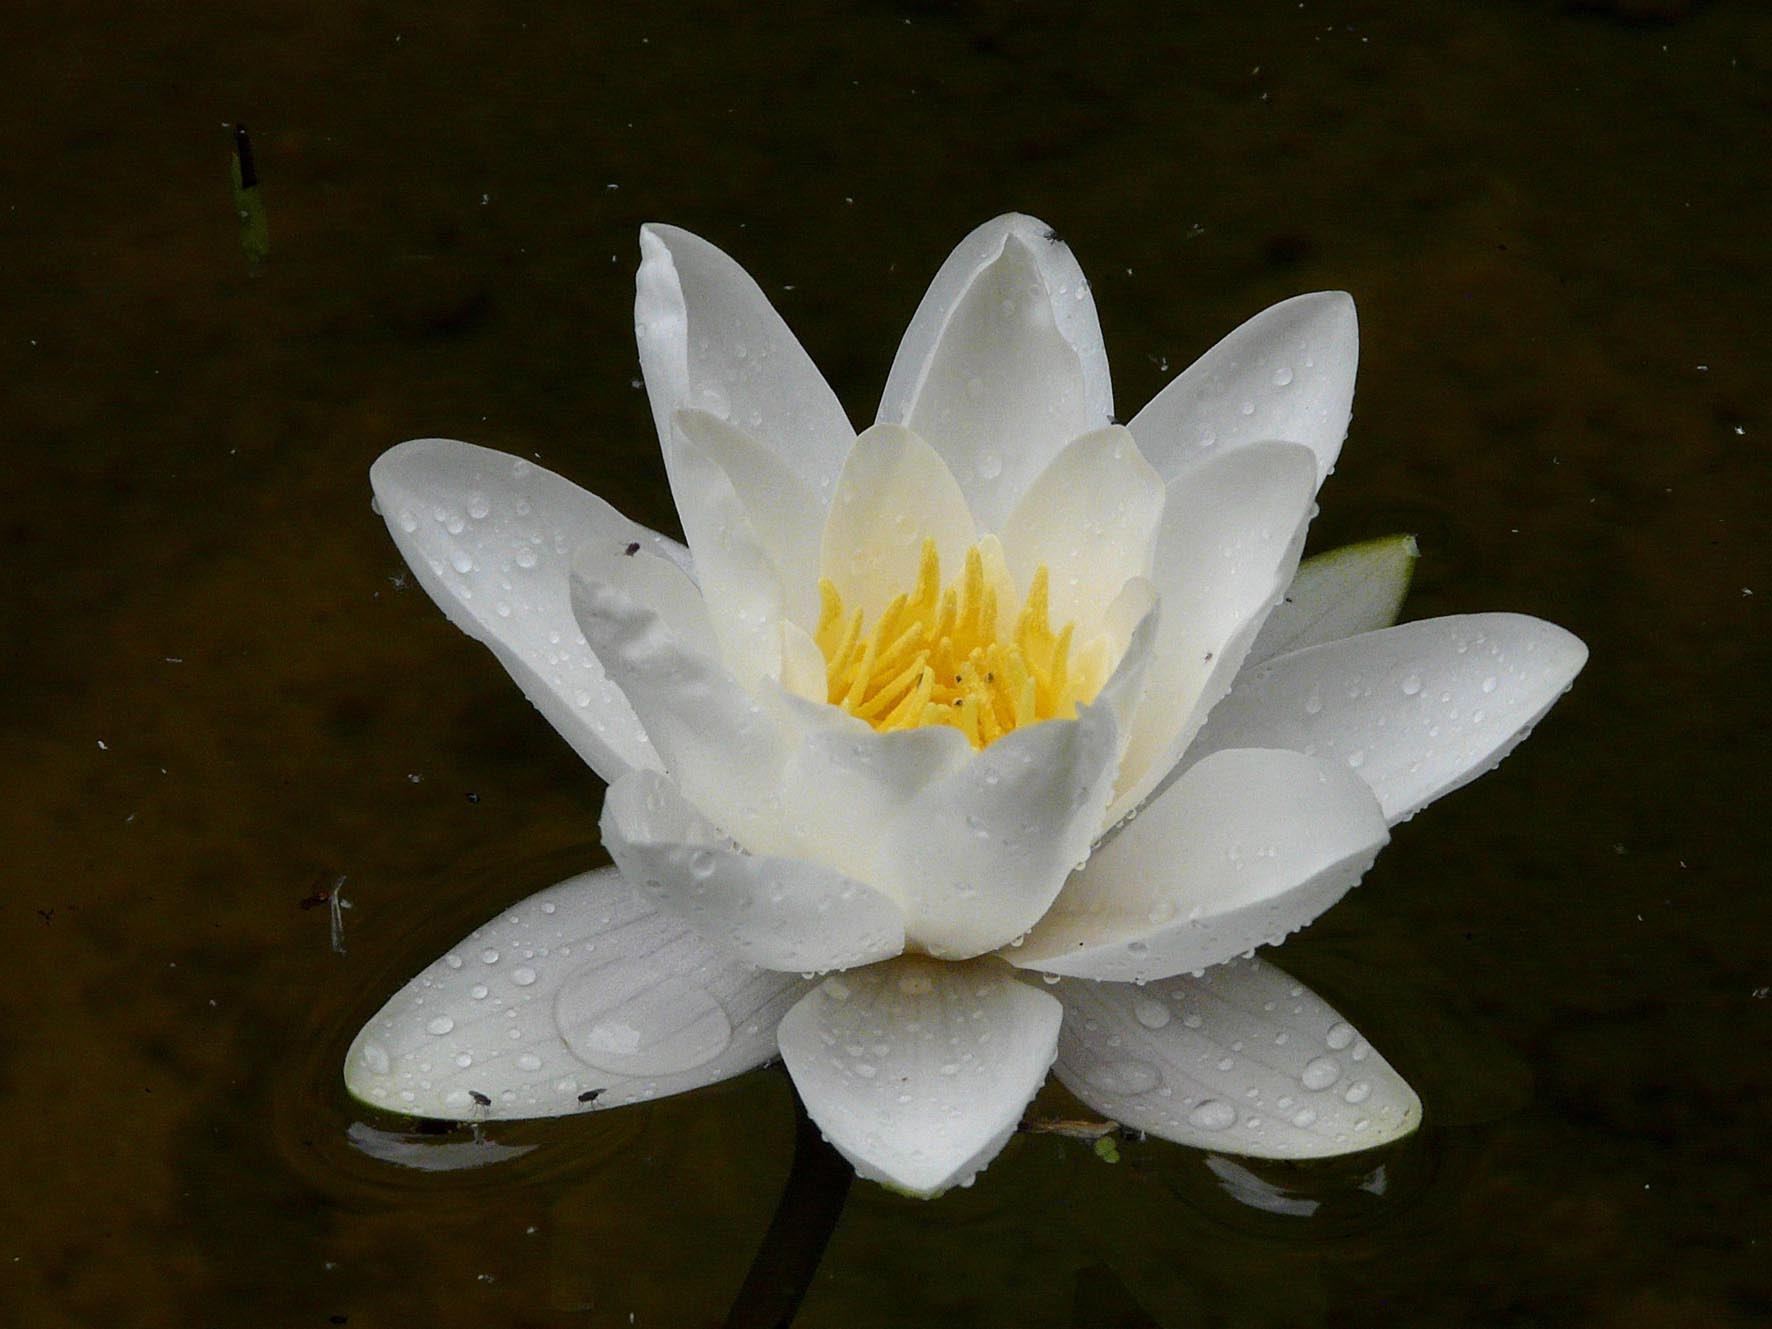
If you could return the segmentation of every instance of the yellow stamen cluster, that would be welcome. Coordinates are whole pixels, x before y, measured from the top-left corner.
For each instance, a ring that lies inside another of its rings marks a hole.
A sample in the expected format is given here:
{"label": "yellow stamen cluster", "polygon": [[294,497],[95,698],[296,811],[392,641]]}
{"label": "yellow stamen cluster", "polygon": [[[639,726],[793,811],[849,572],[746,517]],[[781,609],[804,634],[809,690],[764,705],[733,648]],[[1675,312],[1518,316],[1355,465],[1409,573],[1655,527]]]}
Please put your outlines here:
{"label": "yellow stamen cluster", "polygon": [[1043,564],[1034,575],[1023,607],[1011,626],[1000,612],[998,585],[1007,586],[1007,576],[989,578],[978,545],[968,549],[961,582],[943,590],[935,541],[925,540],[914,589],[896,596],[868,632],[860,608],[846,614],[840,593],[827,577],[820,580],[822,606],[816,639],[827,664],[828,701],[865,720],[879,732],[937,724],[953,725],[978,749],[1021,726],[1048,719],[1075,717],[1077,706],[1091,700],[1100,686],[1099,670],[1072,659],[1073,624],[1054,632],[1048,622],[1048,572]]}

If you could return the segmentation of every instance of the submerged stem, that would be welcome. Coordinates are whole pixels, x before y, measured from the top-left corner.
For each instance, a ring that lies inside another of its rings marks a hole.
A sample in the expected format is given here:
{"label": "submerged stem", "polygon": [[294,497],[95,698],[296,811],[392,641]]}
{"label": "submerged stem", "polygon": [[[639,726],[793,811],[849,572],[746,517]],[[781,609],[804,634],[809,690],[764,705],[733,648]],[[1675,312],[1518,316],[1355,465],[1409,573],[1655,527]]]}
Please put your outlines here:
{"label": "submerged stem", "polygon": [[803,1299],[841,1214],[854,1174],[849,1165],[824,1139],[795,1094],[796,1127],[794,1153],[789,1176],[774,1215],[725,1322],[725,1329],[788,1329]]}

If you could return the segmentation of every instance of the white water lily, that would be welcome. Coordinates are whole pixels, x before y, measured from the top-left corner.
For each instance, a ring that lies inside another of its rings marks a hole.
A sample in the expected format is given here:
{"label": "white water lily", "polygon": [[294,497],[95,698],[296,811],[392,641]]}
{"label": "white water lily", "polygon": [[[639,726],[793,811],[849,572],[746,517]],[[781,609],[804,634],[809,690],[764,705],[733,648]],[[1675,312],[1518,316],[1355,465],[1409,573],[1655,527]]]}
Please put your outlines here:
{"label": "white water lily", "polygon": [[1415,556],[1408,539],[1374,542],[1297,566],[1306,526],[1348,425],[1358,350],[1353,302],[1341,292],[1300,296],[1257,314],[1175,379],[1126,426],[1115,423],[1106,354],[1089,287],[1068,248],[1041,223],[1012,214],[974,230],[943,266],[904,335],[875,424],[857,436],[821,375],[756,284],[723,252],[681,229],[645,227],[636,311],[640,356],[687,550],[541,467],[460,442],[421,439],[392,449],[371,472],[380,509],[420,582],[460,627],[489,645],[536,705],[608,785],[601,830],[616,866],[563,882],[507,910],[419,975],[364,1028],[347,1059],[346,1084],[362,1101],[409,1113],[474,1120],[570,1113],[681,1092],[782,1057],[813,1119],[862,1175],[926,1196],[968,1181],[1001,1150],[1049,1069],[1094,1109],[1165,1138],[1246,1156],[1313,1157],[1366,1148],[1414,1129],[1421,1104],[1403,1080],[1328,1006],[1250,951],[1308,923],[1355,885],[1397,822],[1496,763],[1572,681],[1586,649],[1555,625],[1499,613],[1391,626]]}

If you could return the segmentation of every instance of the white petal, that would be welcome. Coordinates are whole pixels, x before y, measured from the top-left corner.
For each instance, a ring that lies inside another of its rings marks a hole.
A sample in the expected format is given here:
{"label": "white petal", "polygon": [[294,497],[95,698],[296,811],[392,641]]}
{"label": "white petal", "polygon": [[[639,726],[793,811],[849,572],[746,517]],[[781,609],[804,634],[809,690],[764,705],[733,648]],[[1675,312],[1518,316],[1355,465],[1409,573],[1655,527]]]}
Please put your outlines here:
{"label": "white petal", "polygon": [[1104,347],[1089,288],[1068,248],[1032,217],[1007,216],[986,224],[962,242],[937,275],[905,334],[883,396],[878,420],[906,425],[928,440],[951,466],[982,529],[997,532],[1023,492],[1067,442],[1112,420],[1112,402]]}
{"label": "white petal", "polygon": [[1245,662],[1244,669],[1291,651],[1388,627],[1395,624],[1419,557],[1419,547],[1413,535],[1395,535],[1344,546],[1317,555],[1301,563],[1281,603],[1274,607]]}
{"label": "white petal", "polygon": [[1199,978],[1176,978],[1143,987],[1068,979],[1053,989],[1065,1007],[1056,1073],[1066,1086],[1093,1109],[1128,1126],[1177,1142],[1225,1154],[1292,1159],[1327,1157],[1377,1147],[1409,1134],[1421,1123],[1421,1101],[1403,1079],[1328,1004],[1274,966],[1250,958],[1215,967]]}
{"label": "white petal", "polygon": [[828,971],[872,963],[901,953],[905,940],[902,915],[892,902],[868,886],[807,860],[748,855],[734,848],[715,825],[699,815],[666,777],[654,772],[636,772],[610,786],[600,822],[604,844],[626,879],[704,936],[751,965],[790,972]]}
{"label": "white petal", "polygon": [[568,600],[568,571],[579,549],[621,551],[631,544],[670,560],[684,561],[682,547],[626,519],[601,500],[551,472],[522,459],[453,440],[425,439],[406,442],[381,455],[370,471],[378,506],[418,581],[458,627],[489,646],[532,703],[601,777],[610,781],[631,768],[655,768],[660,763],[636,715],[580,635]]}
{"label": "white petal", "polygon": [[849,876],[872,882],[897,898],[890,881],[884,878],[879,860],[881,844],[904,809],[930,785],[962,767],[974,754],[965,736],[951,726],[929,726],[883,733],[834,706],[781,697],[785,718],[798,737],[788,757],[783,785],[784,821],[795,829],[797,842],[806,854]]}
{"label": "white petal", "polygon": [[1145,807],[1119,834],[1096,849],[1020,948],[1004,953],[1017,966],[1070,976],[1136,982],[1207,968],[1306,925],[1340,899],[1359,880],[1389,837],[1378,803],[1357,776],[1342,767],[1284,750],[1227,750],[1206,758]]}
{"label": "white petal", "polygon": [[790,694],[814,704],[824,704],[828,695],[828,667],[822,652],[810,634],[790,620],[782,623],[782,663],[781,686]]}
{"label": "white petal", "polygon": [[828,979],[796,1005],[782,1020],[779,1033],[782,1056],[812,1119],[862,1176],[924,1197],[968,1182],[1001,1151],[1052,1064],[1062,1011],[1055,999],[1011,978],[1008,970],[992,964],[951,964],[908,957]]}
{"label": "white petal", "polygon": [[1428,803],[1491,769],[1516,745],[1568,687],[1587,659],[1587,648],[1573,635],[1554,625],[1518,614],[1479,614],[1414,622],[1289,654],[1250,671],[1218,706],[1186,757],[1190,763],[1221,747],[1283,747],[1347,763],[1374,790],[1391,824],[1406,819]]}
{"label": "white petal", "polygon": [[1264,440],[1283,440],[1305,444],[1317,455],[1319,480],[1332,469],[1349,423],[1358,358],[1358,325],[1353,300],[1344,291],[1301,295],[1274,305],[1238,327],[1169,384],[1137,414],[1129,426],[1145,455],[1165,477],[1175,477],[1189,464],[1210,454]]}
{"label": "white petal", "polygon": [[946,578],[958,576],[966,549],[976,541],[975,527],[959,486],[945,463],[921,437],[896,425],[876,425],[859,436],[845,463],[823,530],[820,569],[842,594],[846,612],[861,608],[870,627],[895,596],[913,590],[925,539],[934,539]]}
{"label": "white petal", "polygon": [[779,571],[718,455],[702,445],[710,439],[727,454],[725,428],[703,412],[680,412],[671,420],[677,464],[673,479],[686,536],[723,661],[742,686],[752,691],[763,678],[778,678],[781,670],[783,587]]}
{"label": "white petal", "polygon": [[[638,604],[650,609],[685,650],[717,661],[721,653],[701,590],[677,562],[642,547],[629,554],[626,546],[616,547],[600,542],[581,547],[574,556],[569,575],[588,582],[607,583]],[[573,636],[580,636],[574,619]]]}
{"label": "white petal", "polygon": [[682,645],[656,613],[613,586],[573,577],[571,604],[584,634],[645,723],[667,772],[694,806],[755,854],[776,852],[788,847],[781,826],[780,778],[786,750],[775,720],[715,661]]}
{"label": "white petal", "polygon": [[1164,611],[1149,676],[1108,819],[1114,822],[1139,805],[1174,766],[1213,705],[1227,692],[1266,614],[1292,576],[1312,509],[1315,480],[1314,459],[1302,445],[1269,442],[1246,447],[1204,462],[1170,484],[1159,529],[1152,574]]}
{"label": "white petal", "polygon": [[1082,708],[1077,719],[1048,721],[1012,732],[983,749],[952,774],[923,788],[891,826],[882,849],[878,884],[906,910],[908,937],[932,954],[958,960],[1018,939],[1050,906],[1072,868],[1086,858],[1109,796],[1118,750],[1117,704],[1136,689],[1149,657],[1156,617],[1149,615],[1095,704]]}
{"label": "white petal", "polygon": [[635,893],[612,868],[569,879],[524,900],[474,932],[406,985],[361,1030],[347,1056],[344,1079],[351,1094],[367,1104],[413,1115],[468,1120],[554,1116],[669,1095],[740,1074],[774,1056],[777,1021],[811,986],[802,979],[741,964]]}
{"label": "white petal", "polygon": [[[750,529],[780,575],[787,613],[807,631],[818,625],[819,601],[816,578],[828,496],[820,496],[777,454],[760,444],[748,432],[703,411],[680,411],[675,422],[717,467],[744,511]],[[686,513],[682,516],[693,550],[697,530],[706,530],[699,513]]]}
{"label": "white petal", "polygon": [[1076,623],[1080,640],[1093,635],[1102,610],[1130,579],[1150,572],[1153,547],[1165,500],[1164,483],[1139,453],[1128,431],[1118,426],[1091,432],[1067,445],[1024,493],[1002,530],[1003,549],[1017,586],[1026,590],[1040,564],[1048,567],[1050,615],[1053,624]]}
{"label": "white petal", "polygon": [[635,317],[641,365],[680,512],[684,508],[676,474],[669,419],[680,408],[706,410],[747,430],[826,501],[854,432],[829,385],[752,278],[730,257],[701,238],[672,226],[652,224],[642,228]]}

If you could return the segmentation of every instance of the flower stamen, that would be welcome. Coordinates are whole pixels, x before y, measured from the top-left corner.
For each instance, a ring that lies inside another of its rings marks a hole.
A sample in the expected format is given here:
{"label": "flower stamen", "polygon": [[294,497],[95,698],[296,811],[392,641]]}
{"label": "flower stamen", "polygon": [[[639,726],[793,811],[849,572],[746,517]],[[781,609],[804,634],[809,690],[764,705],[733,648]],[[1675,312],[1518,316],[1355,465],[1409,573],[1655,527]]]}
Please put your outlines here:
{"label": "flower stamen", "polygon": [[1103,680],[1099,652],[1086,652],[1073,661],[1074,626],[1067,623],[1055,633],[1049,624],[1049,575],[1043,564],[1035,572],[1023,607],[1006,626],[1000,596],[1013,590],[994,540],[968,548],[960,582],[943,589],[935,541],[925,539],[914,587],[892,599],[869,632],[859,609],[846,613],[840,592],[828,578],[820,580],[821,612],[815,638],[827,664],[827,699],[883,733],[940,723],[957,728],[979,749],[1018,728],[1049,719],[1075,717],[1077,708],[1093,699]]}

